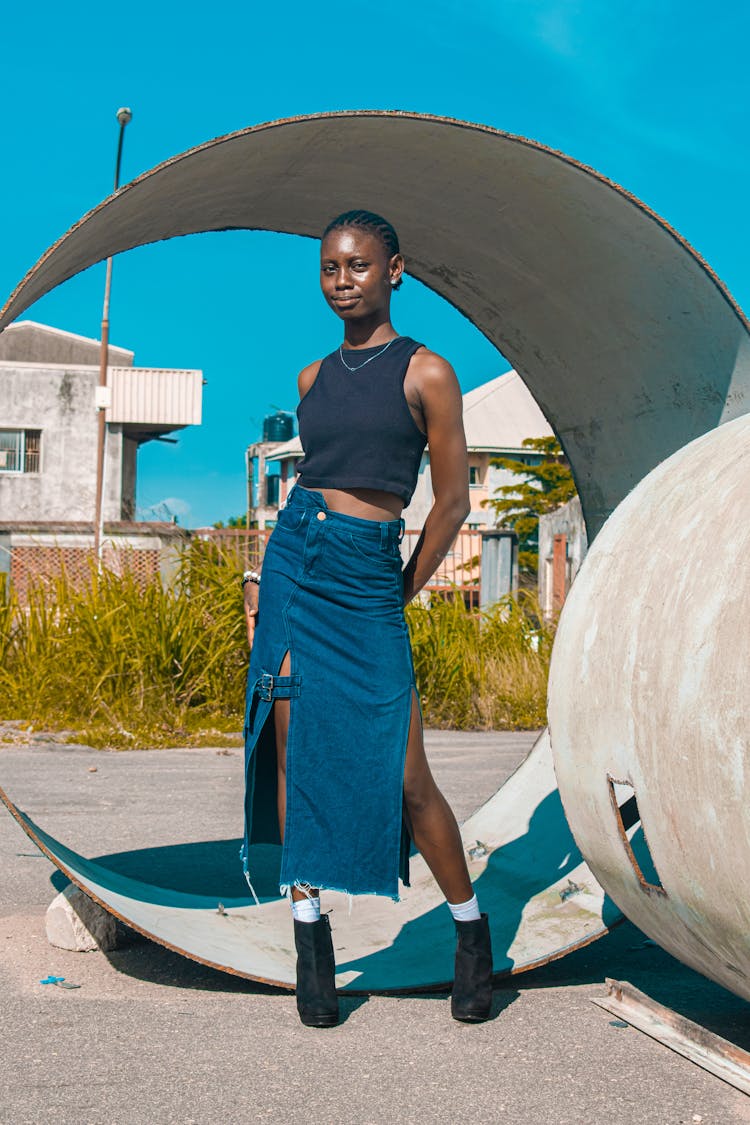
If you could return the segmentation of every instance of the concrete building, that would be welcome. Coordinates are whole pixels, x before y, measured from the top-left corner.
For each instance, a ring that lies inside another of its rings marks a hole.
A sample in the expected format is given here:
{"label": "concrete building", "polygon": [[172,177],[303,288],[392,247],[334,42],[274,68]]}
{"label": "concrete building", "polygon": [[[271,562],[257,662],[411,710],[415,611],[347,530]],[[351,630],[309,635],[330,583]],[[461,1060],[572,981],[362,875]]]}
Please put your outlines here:
{"label": "concrete building", "polygon": [[576,496],[557,510],[541,517],[539,521],[538,591],[540,604],[546,617],[552,617],[561,610],[570,587],[580,568],[587,551],[588,543],[580,499]]}
{"label": "concrete building", "polygon": [[[96,396],[99,379],[99,342],[31,322],[18,322],[0,334],[0,521],[93,521],[95,504],[97,427]],[[135,506],[137,450],[144,442],[160,438],[187,425],[201,423],[202,372],[193,370],[134,368],[132,351],[111,347],[108,377],[111,404],[107,407],[103,513],[105,520],[134,520]]]}
{"label": "concrete building", "polygon": [[[27,574],[34,551],[33,571],[44,570],[51,549],[66,551],[69,562],[93,546],[97,465],[97,414],[100,342],[29,321],[12,324],[0,336],[0,573],[6,571]],[[140,368],[133,366],[134,352],[110,346],[108,375],[103,510],[106,534],[110,541],[126,534],[139,540],[150,529],[134,523],[138,449],[142,444],[201,421],[202,372],[197,370]]]}
{"label": "concrete building", "polygon": [[[469,475],[471,510],[466,522],[469,528],[479,530],[496,526],[493,510],[481,505],[495,495],[497,488],[516,482],[514,475],[490,463],[495,459],[505,456],[530,465],[539,463],[541,457],[524,448],[524,439],[553,436],[552,429],[520,377],[513,369],[463,395],[464,422],[469,458]],[[432,502],[431,488],[427,499],[428,509]]]}
{"label": "concrete building", "polygon": [[[552,430],[533,398],[516,372],[511,370],[465,394],[463,415],[469,455],[469,477],[471,509],[465,525],[468,530],[479,531],[495,526],[494,512],[481,504],[492,496],[497,488],[514,480],[513,475],[492,465],[491,460],[500,457],[512,457],[530,464],[538,462],[539,458],[522,447],[525,438],[552,436]],[[271,502],[264,491],[262,504],[249,504],[249,526],[258,519],[259,509],[264,521],[272,522],[296,479],[296,464],[302,456],[302,447],[298,436],[288,441],[264,447],[265,474],[268,479],[279,477],[268,490],[275,502]],[[421,528],[433,503],[429,455],[429,447],[422,457],[417,485],[410,504],[403,513],[407,528],[413,530]]]}

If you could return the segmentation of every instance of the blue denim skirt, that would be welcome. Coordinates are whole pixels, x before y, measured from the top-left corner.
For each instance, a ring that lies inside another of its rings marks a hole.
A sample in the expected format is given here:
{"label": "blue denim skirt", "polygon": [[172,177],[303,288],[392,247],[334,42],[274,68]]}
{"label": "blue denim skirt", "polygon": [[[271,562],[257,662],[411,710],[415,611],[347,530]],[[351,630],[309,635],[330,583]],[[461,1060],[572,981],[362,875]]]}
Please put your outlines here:
{"label": "blue denim skirt", "polygon": [[[280,876],[281,894],[297,883],[354,894],[380,894],[398,900],[398,879],[408,886],[409,839],[403,819],[403,776],[412,702],[416,691],[409,635],[404,616],[401,554],[402,520],[370,521],[331,511],[320,493],[295,486],[269,540],[263,563],[257,622],[248,675],[245,721],[245,836],[241,854],[246,877],[252,888],[251,844],[278,842],[276,761],[272,709],[275,698],[291,700],[286,762],[286,817]],[[289,676],[278,675],[287,651],[292,662]]]}

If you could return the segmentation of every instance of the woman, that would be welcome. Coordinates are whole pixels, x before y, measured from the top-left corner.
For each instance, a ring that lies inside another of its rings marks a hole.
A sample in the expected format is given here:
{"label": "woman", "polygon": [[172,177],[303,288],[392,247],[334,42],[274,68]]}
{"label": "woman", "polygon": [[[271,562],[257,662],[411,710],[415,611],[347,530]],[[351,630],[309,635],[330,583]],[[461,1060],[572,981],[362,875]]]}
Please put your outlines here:
{"label": "woman", "polygon": [[[262,575],[245,575],[245,603],[251,652],[245,732],[247,761],[246,834],[242,852],[247,877],[249,844],[276,834],[268,821],[268,783],[274,781],[282,853],[281,884],[291,895],[297,953],[297,1005],[303,1024],[331,1027],[338,1019],[329,918],[320,914],[320,889],[398,896],[398,876],[408,886],[409,837],[427,862],[456,920],[457,946],[451,1014],[457,1019],[476,1022],[490,1015],[492,962],[488,924],[473,893],[456,820],[433,779],[425,755],[404,606],[423,588],[446,554],[468,512],[468,472],[460,390],[451,365],[418,342],[396,334],[390,319],[391,294],[401,285],[404,262],[394,229],[384,218],[363,210],[338,215],[326,228],[321,245],[321,286],[325,299],[344,325],[344,341],[333,354],[304,368],[299,377],[299,429],[305,456],[298,466],[298,479],[267,546]],[[401,512],[412,496],[426,441],[429,445],[434,503],[414,552],[403,570],[399,547],[403,529]]]}

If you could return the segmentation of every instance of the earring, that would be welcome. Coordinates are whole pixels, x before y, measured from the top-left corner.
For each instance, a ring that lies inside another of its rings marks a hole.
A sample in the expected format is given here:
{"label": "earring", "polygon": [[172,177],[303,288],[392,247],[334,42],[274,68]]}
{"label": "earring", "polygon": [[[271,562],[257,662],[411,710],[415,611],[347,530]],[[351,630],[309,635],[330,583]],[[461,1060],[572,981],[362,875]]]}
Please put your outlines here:
{"label": "earring", "polygon": [[390,281],[391,286],[395,286],[397,282],[396,283],[396,279],[391,278]]}

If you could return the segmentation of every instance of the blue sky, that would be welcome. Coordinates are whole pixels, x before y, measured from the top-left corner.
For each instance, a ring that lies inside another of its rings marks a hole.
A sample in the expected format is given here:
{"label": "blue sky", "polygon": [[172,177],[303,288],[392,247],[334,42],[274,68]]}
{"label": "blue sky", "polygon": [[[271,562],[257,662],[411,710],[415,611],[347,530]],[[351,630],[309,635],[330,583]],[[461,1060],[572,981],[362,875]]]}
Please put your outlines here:
{"label": "blue sky", "polygon": [[[251,124],[291,115],[343,109],[399,109],[442,114],[492,125],[556,147],[620,183],[665,217],[705,257],[746,311],[750,308],[750,244],[745,201],[750,181],[748,43],[750,8],[741,0],[718,4],[598,0],[475,0],[471,6],[439,0],[362,6],[150,3],[135,0],[121,9],[86,2],[66,7],[45,1],[14,7],[3,18],[0,304],[47,246],[111,191],[119,105],[130,105],[135,116],[126,133],[121,182],[198,143]],[[143,510],[166,500],[184,525],[197,526],[241,512],[244,507],[244,447],[258,436],[263,417],[275,407],[294,408],[297,370],[339,344],[339,328],[317,292],[317,245],[285,236],[239,232],[181,239],[134,251],[115,261],[111,322],[111,341],[132,348],[140,365],[201,367],[205,373],[204,425],[181,433],[177,446],[149,443],[140,452],[138,502]],[[396,328],[422,340],[451,359],[465,391],[501,372],[508,365],[468,322],[411,279],[398,297]],[[99,335],[104,265],[68,282],[24,315],[85,335]],[[293,336],[273,305],[267,281],[269,262],[274,270],[309,270],[310,282]]]}

